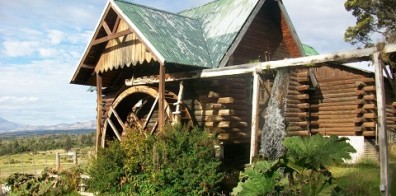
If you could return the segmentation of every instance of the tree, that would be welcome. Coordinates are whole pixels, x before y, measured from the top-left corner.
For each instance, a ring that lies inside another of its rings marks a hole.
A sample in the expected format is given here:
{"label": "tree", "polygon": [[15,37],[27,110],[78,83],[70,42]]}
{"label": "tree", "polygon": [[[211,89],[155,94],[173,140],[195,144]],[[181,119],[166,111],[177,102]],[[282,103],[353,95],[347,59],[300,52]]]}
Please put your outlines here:
{"label": "tree", "polygon": [[355,26],[348,27],[345,33],[344,37],[345,41],[349,42],[353,44],[363,43],[367,46],[372,45],[372,37],[375,33],[381,35],[384,40],[382,41],[391,42],[396,42],[396,23],[394,22],[396,19],[396,0],[346,0],[344,5],[347,11],[352,12],[352,15],[356,17],[356,22]]}
{"label": "tree", "polygon": [[72,141],[69,135],[67,135],[64,142],[63,149],[66,151],[70,151],[72,147],[73,146]]}

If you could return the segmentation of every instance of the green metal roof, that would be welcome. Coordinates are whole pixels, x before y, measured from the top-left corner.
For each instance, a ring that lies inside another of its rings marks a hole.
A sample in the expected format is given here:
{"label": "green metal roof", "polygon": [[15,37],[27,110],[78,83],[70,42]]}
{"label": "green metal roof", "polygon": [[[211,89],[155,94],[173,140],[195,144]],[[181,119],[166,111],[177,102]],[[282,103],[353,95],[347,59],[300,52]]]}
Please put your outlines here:
{"label": "green metal roof", "polygon": [[306,56],[320,55],[319,54],[319,52],[315,50],[312,46],[304,44],[303,45],[303,49]]}
{"label": "green metal roof", "polygon": [[186,16],[197,19],[201,22],[204,35],[212,61],[212,63],[216,68],[224,56],[247,20],[249,16],[258,2],[258,0],[218,0],[199,7],[181,12],[180,14]]}
{"label": "green metal roof", "polygon": [[166,62],[209,68],[218,67],[220,62],[232,44],[246,22],[259,0],[218,0],[199,7],[184,11],[178,14],[168,12],[120,0],[113,0],[119,8],[128,18],[143,34],[153,46],[164,58]]}
{"label": "green metal roof", "polygon": [[144,35],[160,54],[164,57],[166,62],[203,67],[212,67],[211,61],[208,52],[199,21],[194,19],[152,8],[119,0],[114,0],[116,4],[129,19]]}

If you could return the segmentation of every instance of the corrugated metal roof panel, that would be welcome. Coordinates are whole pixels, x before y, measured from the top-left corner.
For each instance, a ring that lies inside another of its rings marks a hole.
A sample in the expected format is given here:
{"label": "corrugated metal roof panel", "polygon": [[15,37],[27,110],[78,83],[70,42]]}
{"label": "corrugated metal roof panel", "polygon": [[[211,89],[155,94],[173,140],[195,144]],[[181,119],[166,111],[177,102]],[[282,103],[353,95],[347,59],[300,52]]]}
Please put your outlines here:
{"label": "corrugated metal roof panel", "polygon": [[212,61],[213,67],[217,67],[224,56],[249,17],[259,0],[218,0],[199,7],[184,11],[179,14],[197,19],[201,22],[204,35]]}
{"label": "corrugated metal roof panel", "polygon": [[305,55],[308,56],[319,55],[319,52],[317,51],[311,46],[304,44],[303,43],[303,47]]}
{"label": "corrugated metal roof panel", "polygon": [[123,13],[128,17],[131,22],[135,24],[156,49],[165,58],[165,62],[210,68],[212,66],[203,34],[201,25],[199,21],[191,18],[148,7],[119,0],[114,0],[116,4]]}

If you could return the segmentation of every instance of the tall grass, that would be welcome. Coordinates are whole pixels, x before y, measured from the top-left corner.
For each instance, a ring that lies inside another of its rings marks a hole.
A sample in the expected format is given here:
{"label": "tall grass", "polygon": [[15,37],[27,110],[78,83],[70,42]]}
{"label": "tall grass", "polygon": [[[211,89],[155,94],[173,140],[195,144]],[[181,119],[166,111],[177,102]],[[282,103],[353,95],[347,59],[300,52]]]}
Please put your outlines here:
{"label": "tall grass", "polygon": [[[330,170],[333,174],[338,184],[342,188],[346,195],[356,196],[365,195],[380,195],[379,187],[380,183],[380,168],[379,164],[377,160],[369,159],[362,159],[359,163],[351,165],[347,164],[344,164],[332,167]],[[390,162],[389,166],[391,185],[391,195],[396,195],[396,144],[394,144],[389,146],[389,154]]]}

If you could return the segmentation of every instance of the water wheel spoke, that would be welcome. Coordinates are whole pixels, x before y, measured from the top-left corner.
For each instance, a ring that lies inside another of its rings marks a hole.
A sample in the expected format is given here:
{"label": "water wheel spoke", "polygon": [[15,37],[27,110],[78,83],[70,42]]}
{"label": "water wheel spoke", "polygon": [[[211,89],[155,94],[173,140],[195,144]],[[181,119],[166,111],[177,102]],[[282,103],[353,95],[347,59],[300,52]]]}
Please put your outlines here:
{"label": "water wheel spoke", "polygon": [[150,132],[150,135],[153,135],[157,128],[159,123],[158,119],[153,126]]}
{"label": "water wheel spoke", "polygon": [[116,118],[118,122],[122,127],[123,131],[127,130],[126,129],[125,125],[124,124],[116,111],[111,107],[110,110],[110,112],[112,112]]}
{"label": "water wheel spoke", "polygon": [[143,129],[146,129],[149,122],[155,109],[159,99],[159,96],[157,96],[148,114],[144,124]]}
{"label": "water wheel spoke", "polygon": [[110,119],[108,118],[107,117],[107,122],[113,130],[115,134],[119,141],[121,141],[121,137],[117,129]]}
{"label": "water wheel spoke", "polygon": [[[182,99],[182,95],[179,91],[180,98],[171,91],[165,91],[164,102],[164,109],[157,108],[160,101],[158,94],[158,89],[146,86],[134,86],[123,91],[113,102],[108,111],[108,116],[104,123],[102,138],[102,146],[105,147],[106,141],[116,139],[121,140],[128,127],[135,127],[141,130],[145,135],[157,133],[160,127],[159,120],[158,122],[159,111],[163,110],[165,112],[164,121],[171,123],[177,120],[176,114],[179,118],[183,118],[183,122],[192,122],[188,109],[183,107]],[[109,131],[110,128],[114,131]]]}

